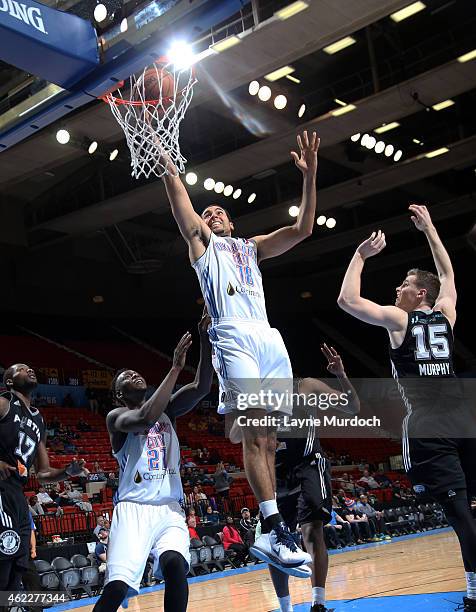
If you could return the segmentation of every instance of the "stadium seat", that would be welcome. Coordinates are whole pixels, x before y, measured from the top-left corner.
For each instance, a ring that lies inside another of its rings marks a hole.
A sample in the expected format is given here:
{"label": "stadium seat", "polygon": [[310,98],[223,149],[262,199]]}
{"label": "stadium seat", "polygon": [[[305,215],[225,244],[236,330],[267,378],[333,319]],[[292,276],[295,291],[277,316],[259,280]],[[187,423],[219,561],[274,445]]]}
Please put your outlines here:
{"label": "stadium seat", "polygon": [[76,554],[71,558],[71,562],[76,569],[80,572],[81,584],[89,596],[96,595],[100,588],[100,578],[99,571],[97,566],[91,566],[88,559],[84,555]]}
{"label": "stadium seat", "polygon": [[60,584],[60,580],[57,574],[49,562],[37,558],[34,562],[35,566],[40,578],[40,583],[43,588],[49,590],[58,590]]}
{"label": "stadium seat", "polygon": [[79,597],[80,595],[80,591],[85,590],[81,585],[81,578],[79,570],[73,567],[73,564],[67,559],[63,557],[55,557],[52,562],[52,566],[60,579],[61,585],[67,593],[70,599],[77,598],[79,590]]}

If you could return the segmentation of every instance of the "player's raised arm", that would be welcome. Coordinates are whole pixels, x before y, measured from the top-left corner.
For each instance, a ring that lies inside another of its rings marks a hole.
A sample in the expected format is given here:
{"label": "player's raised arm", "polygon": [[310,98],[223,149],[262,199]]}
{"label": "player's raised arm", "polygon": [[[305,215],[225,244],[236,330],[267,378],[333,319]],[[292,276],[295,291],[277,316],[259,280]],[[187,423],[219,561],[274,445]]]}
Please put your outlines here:
{"label": "player's raised arm", "polygon": [[164,154],[161,162],[166,164],[167,172],[162,178],[165,185],[168,198],[171,206],[172,212],[182,235],[189,247],[189,255],[192,263],[202,256],[205,250],[209,240],[211,231],[194,209],[187,191],[175,167],[169,157]]}
{"label": "player's raised arm", "polygon": [[310,138],[305,130],[302,135],[297,137],[300,155],[293,151],[291,153],[296,165],[303,174],[303,191],[301,204],[296,222],[291,226],[281,228],[269,234],[257,236],[253,238],[257,245],[259,261],[280,255],[289,250],[312,234],[315,219],[316,205],[316,189],[317,157],[320,141],[315,131]]}
{"label": "player's raised arm", "polygon": [[154,393],[140,408],[130,409],[124,407],[118,408],[110,412],[107,417],[107,426],[110,433],[117,432],[129,433],[130,432],[140,432],[156,423],[169,404],[171,395],[179,374],[185,365],[186,355],[189,348],[192,342],[191,336],[189,332],[183,335],[174,352],[172,367],[158,388]]}
{"label": "player's raised arm", "polygon": [[213,378],[213,370],[211,350],[211,345],[208,335],[208,330],[211,320],[207,312],[205,311],[198,326],[200,338],[200,358],[196,373],[195,380],[179,389],[172,397],[168,406],[166,412],[170,419],[173,419],[186,414],[192,410],[196,405],[200,401],[210,392]]}
{"label": "player's raised arm", "polygon": [[385,234],[380,231],[373,232],[371,236],[359,245],[347,269],[338,299],[338,304],[343,310],[362,321],[378,326],[384,327],[390,331],[399,331],[406,328],[407,322],[407,316],[404,311],[394,306],[382,306],[361,296],[361,276],[364,265],[366,259],[376,255],[385,247]]}
{"label": "player's raised arm", "polygon": [[417,229],[424,233],[429,243],[433,258],[440,282],[440,290],[434,306],[434,310],[441,310],[453,326],[456,319],[456,311],[457,293],[455,283],[454,273],[450,257],[440,238],[436,229],[432,222],[429,212],[426,206],[413,204],[408,207],[412,214],[411,218]]}

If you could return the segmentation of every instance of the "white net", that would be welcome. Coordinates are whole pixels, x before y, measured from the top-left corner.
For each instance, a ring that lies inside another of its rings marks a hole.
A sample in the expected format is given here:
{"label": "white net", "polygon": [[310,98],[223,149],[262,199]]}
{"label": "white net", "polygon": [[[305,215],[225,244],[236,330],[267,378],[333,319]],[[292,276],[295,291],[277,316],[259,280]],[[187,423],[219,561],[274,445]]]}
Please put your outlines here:
{"label": "white net", "polygon": [[171,64],[157,62],[151,67],[146,67],[140,76],[132,75],[126,83],[112,93],[105,94],[102,99],[108,103],[116,119],[123,129],[131,156],[132,175],[136,178],[143,176],[147,178],[153,174],[158,177],[174,172],[169,163],[165,161],[168,157],[179,173],[184,173],[186,160],[181,153],[179,142],[180,125],[191,101],[193,93],[193,87],[196,82],[193,68],[177,69]]}

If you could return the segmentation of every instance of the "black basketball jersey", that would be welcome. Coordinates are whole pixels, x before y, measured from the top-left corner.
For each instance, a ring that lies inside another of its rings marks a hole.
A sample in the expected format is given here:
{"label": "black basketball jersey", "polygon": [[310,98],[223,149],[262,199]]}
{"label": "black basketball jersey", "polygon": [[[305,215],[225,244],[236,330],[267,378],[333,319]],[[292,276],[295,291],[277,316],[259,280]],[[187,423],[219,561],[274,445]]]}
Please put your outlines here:
{"label": "black basketball jersey", "polygon": [[441,311],[423,311],[417,310],[409,313],[406,333],[401,346],[395,349],[390,346],[390,356],[394,377],[399,379],[407,377],[443,378],[454,377],[453,360],[453,334],[451,324]]}
{"label": "black basketball jersey", "polygon": [[35,459],[39,443],[45,436],[45,427],[43,419],[38,410],[32,407],[28,408],[18,396],[11,392],[3,392],[0,396],[9,400],[10,406],[8,413],[0,421],[0,459],[13,466],[17,466],[17,472],[4,482],[21,485],[27,480],[29,470]]}

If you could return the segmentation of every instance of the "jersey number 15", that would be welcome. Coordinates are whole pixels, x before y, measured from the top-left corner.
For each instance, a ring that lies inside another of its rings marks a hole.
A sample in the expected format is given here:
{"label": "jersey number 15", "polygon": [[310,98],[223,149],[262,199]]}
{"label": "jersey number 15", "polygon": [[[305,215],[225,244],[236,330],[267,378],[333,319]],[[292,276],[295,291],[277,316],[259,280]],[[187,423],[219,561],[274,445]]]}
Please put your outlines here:
{"label": "jersey number 15", "polygon": [[434,324],[429,326],[417,325],[412,328],[412,334],[416,340],[416,345],[415,358],[418,360],[428,360],[432,357],[435,359],[448,359],[450,355],[449,345],[447,335],[447,326],[443,324]]}

